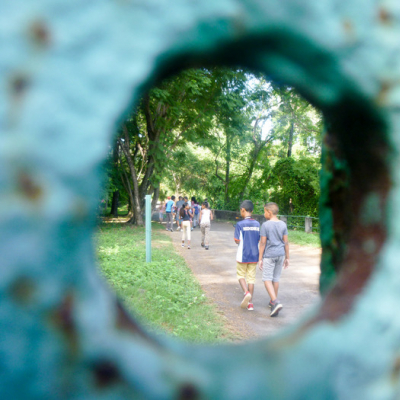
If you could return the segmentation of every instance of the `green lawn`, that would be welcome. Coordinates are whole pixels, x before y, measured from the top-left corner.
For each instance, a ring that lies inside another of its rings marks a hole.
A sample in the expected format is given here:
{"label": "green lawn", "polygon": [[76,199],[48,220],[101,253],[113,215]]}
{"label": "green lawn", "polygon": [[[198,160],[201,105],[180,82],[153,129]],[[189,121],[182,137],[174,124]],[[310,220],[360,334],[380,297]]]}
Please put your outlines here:
{"label": "green lawn", "polygon": [[124,224],[102,224],[99,228],[96,237],[99,263],[102,273],[125,304],[127,308],[152,330],[158,331],[162,330],[180,338],[196,342],[219,342],[237,339],[234,334],[226,329],[221,318],[216,312],[215,308],[208,302],[199,284],[195,279],[182,257],[174,251],[170,238],[161,231],[161,226],[153,223],[152,252],[152,263],[145,263],[145,235],[144,228],[131,227]]}
{"label": "green lawn", "polygon": [[321,247],[320,237],[318,233],[306,233],[302,231],[289,230],[288,233],[289,243],[312,247]]}

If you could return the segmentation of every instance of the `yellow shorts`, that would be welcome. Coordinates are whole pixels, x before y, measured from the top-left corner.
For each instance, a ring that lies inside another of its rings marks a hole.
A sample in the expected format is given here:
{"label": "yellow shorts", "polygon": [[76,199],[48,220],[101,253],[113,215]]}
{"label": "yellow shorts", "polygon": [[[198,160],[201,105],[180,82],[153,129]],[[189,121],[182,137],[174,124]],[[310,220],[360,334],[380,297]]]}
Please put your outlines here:
{"label": "yellow shorts", "polygon": [[256,270],[257,263],[241,263],[237,262],[237,278],[238,280],[244,278],[248,284],[255,284]]}

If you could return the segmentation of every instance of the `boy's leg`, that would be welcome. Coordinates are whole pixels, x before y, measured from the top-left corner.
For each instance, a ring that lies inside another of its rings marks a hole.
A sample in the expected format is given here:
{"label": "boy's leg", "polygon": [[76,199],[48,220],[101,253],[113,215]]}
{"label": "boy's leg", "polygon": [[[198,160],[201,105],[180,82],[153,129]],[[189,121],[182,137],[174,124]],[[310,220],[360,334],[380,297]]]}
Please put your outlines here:
{"label": "boy's leg", "polygon": [[284,260],[286,258],[283,256],[279,257],[273,260],[275,260],[275,264],[273,272],[272,283],[274,290],[276,298],[278,297],[279,283],[280,277],[282,272]]}
{"label": "boy's leg", "polygon": [[279,282],[280,281],[275,282],[274,280],[272,283],[272,284],[274,288],[276,298],[277,296],[278,298]]}
{"label": "boy's leg", "polygon": [[210,225],[208,222],[205,226],[205,244],[207,250],[209,246],[209,239]]}
{"label": "boy's leg", "polygon": [[182,222],[182,230],[181,228],[182,234],[182,243],[184,243],[186,238],[186,235],[185,226]]}
{"label": "boy's leg", "polygon": [[274,275],[275,263],[275,259],[271,258],[264,258],[263,261],[263,266],[262,279],[264,282],[265,287],[271,300],[271,301],[275,301],[277,296],[273,283],[272,283]]}
{"label": "boy's leg", "polygon": [[247,264],[247,276],[248,290],[250,293],[253,298],[254,291],[254,287],[256,275],[256,271],[257,263],[251,263]]}
{"label": "boy's leg", "polygon": [[277,297],[276,294],[272,281],[267,281],[267,279],[264,283],[266,289],[269,295],[272,302],[276,300]]}
{"label": "boy's leg", "polygon": [[[248,263],[241,263],[237,262],[237,277],[240,285],[244,293],[244,297],[241,303],[241,307],[246,309],[248,305],[251,300],[252,296],[250,292],[245,279],[248,267]],[[253,287],[253,292],[254,290],[254,285]]]}
{"label": "boy's leg", "polygon": [[191,230],[189,225],[187,228],[187,234],[188,248],[190,248],[191,238]]}
{"label": "boy's leg", "polygon": [[245,294],[248,290],[247,284],[246,283],[245,278],[240,278],[239,281],[240,286],[242,289]]}

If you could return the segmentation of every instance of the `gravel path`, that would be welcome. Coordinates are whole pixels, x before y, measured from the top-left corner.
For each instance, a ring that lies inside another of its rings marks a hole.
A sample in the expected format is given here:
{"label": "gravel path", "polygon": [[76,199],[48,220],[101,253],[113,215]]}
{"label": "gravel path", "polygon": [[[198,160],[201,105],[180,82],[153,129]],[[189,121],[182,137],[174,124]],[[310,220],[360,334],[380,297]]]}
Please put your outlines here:
{"label": "gravel path", "polygon": [[210,248],[207,252],[200,246],[201,236],[200,229],[193,229],[192,234],[192,245],[190,250],[181,247],[181,232],[176,231],[168,233],[173,239],[174,246],[183,256],[199,281],[208,298],[215,303],[218,312],[226,318],[229,327],[245,339],[253,339],[273,335],[281,328],[295,322],[306,310],[319,301],[318,287],[320,255],[321,250],[292,244],[290,248],[290,267],[283,271],[280,283],[279,298],[284,307],[277,318],[270,318],[268,305],[269,297],[261,280],[261,271],[257,268],[256,282],[253,301],[254,305],[254,312],[239,308],[243,295],[236,277],[236,256],[237,246],[233,239],[234,229],[232,223],[222,222],[213,222],[210,234]]}

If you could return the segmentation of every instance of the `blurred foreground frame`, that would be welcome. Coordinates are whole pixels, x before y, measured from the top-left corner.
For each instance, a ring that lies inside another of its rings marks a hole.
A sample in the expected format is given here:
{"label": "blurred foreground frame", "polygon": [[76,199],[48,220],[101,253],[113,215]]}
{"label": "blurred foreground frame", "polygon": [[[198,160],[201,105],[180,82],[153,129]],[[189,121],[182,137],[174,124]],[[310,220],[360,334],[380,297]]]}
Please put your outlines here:
{"label": "blurred foreground frame", "polygon": [[[0,67],[2,76],[0,111],[0,213],[1,295],[0,388],[2,399],[251,399],[392,399],[400,397],[400,273],[400,232],[399,139],[400,117],[400,9],[397,1],[274,0],[166,1],[156,0],[100,0],[88,3],[66,0],[2,1]],[[153,83],[188,66],[237,65],[264,72],[272,79],[295,87],[325,114],[326,126],[321,173],[322,303],[306,319],[272,339],[242,345],[192,346],[166,337],[154,338],[129,317],[97,274],[92,241],[101,182],[101,166],[110,145],[115,124]]]}

